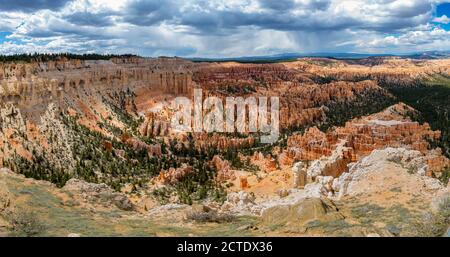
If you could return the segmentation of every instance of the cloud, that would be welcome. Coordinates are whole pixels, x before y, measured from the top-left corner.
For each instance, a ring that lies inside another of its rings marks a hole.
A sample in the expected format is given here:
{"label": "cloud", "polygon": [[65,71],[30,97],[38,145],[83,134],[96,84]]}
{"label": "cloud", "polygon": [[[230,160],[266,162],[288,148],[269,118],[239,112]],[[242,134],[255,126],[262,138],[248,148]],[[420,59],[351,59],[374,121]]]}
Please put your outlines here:
{"label": "cloud", "polygon": [[235,33],[235,30],[245,27],[253,27],[259,29],[273,29],[283,31],[307,31],[353,29],[361,29],[393,33],[403,29],[417,26],[429,22],[433,11],[433,6],[429,1],[415,0],[404,1],[400,0],[303,0],[279,0],[275,1],[269,0],[260,0],[256,1],[241,1],[241,5],[233,1],[226,3],[219,1],[191,1],[186,3],[183,10],[177,18],[164,20],[167,22],[191,27],[193,33],[211,33],[224,34]]}
{"label": "cloud", "polygon": [[450,22],[450,17],[449,19],[446,15],[442,15],[444,16],[434,18],[433,21],[433,22],[445,24],[449,24]]}
{"label": "cloud", "polygon": [[261,7],[270,9],[274,10],[285,11],[291,9],[295,7],[295,1],[293,0],[279,0],[275,1],[271,0],[260,0],[259,2],[261,6]]}
{"label": "cloud", "polygon": [[56,10],[61,8],[65,6],[69,2],[72,0],[0,0],[0,11],[13,11],[28,12],[32,12],[43,9]]}
{"label": "cloud", "polygon": [[85,26],[96,26],[101,27],[112,26],[114,23],[112,16],[114,16],[114,13],[102,12],[97,13],[93,13],[85,11],[81,11],[83,12],[77,12],[69,14],[65,16],[63,16],[63,19],[73,24]]}
{"label": "cloud", "polygon": [[446,46],[450,45],[450,32],[439,28],[435,28],[429,31],[427,30],[410,31],[404,34],[397,36],[387,36],[365,41],[360,39],[357,44],[360,48],[364,49],[370,52],[386,52],[387,49],[397,49],[401,52],[416,51],[441,50],[449,50]]}
{"label": "cloud", "polygon": [[132,24],[143,26],[153,25],[166,20],[171,20],[177,12],[178,6],[171,0],[133,0],[129,1],[127,6],[122,13],[123,13],[123,21],[128,22]]}
{"label": "cloud", "polygon": [[285,52],[360,52],[371,51],[400,52],[425,48],[448,48],[448,34],[440,24],[448,24],[448,16],[433,17],[441,0],[262,0],[84,0],[62,1],[4,1],[0,0],[4,5],[0,5],[0,31],[8,31],[8,36],[0,46],[0,52],[13,53],[27,51],[54,51],[135,53],[145,55],[214,56],[231,56],[275,54]]}

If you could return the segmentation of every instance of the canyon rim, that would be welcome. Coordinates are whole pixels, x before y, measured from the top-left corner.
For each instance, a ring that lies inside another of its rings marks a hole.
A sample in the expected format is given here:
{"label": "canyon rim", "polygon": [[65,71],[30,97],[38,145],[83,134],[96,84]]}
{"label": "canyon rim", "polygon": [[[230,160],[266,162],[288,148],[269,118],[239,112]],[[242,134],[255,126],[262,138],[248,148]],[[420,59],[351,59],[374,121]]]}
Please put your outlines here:
{"label": "canyon rim", "polygon": [[[248,0],[244,1],[69,0],[65,1],[0,1],[0,237],[183,237],[182,252],[198,249],[212,255],[216,245],[191,241],[187,238],[284,237],[448,237],[450,225],[450,29],[449,25],[450,3],[443,1],[355,1]],[[257,249],[269,249],[265,241],[248,242],[241,245]],[[225,249],[235,249],[239,244],[225,244]]]}

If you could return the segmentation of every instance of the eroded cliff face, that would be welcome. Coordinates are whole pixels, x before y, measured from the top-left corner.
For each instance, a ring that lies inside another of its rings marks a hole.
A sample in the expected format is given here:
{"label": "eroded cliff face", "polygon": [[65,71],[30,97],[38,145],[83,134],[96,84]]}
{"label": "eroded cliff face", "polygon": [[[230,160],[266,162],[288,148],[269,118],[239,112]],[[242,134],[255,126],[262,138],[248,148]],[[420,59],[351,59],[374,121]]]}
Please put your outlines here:
{"label": "eroded cliff face", "polygon": [[129,59],[113,59],[109,61],[92,61],[70,60],[51,61],[43,63],[34,63],[2,64],[0,68],[0,96],[2,104],[12,103],[26,110],[43,109],[38,106],[46,106],[50,101],[62,105],[73,100],[74,96],[84,91],[89,93],[98,92],[105,95],[109,93],[129,89],[134,91],[140,88],[146,88],[156,93],[181,95],[189,93],[193,86],[192,73],[189,69],[193,64],[179,59],[151,59],[131,58]]}
{"label": "eroded cliff face", "polygon": [[[400,80],[406,83],[417,78],[437,73],[449,74],[448,60],[428,61],[411,61],[399,59],[378,59],[372,63],[353,63],[324,59],[303,59],[296,62],[276,64],[242,64],[232,63],[216,64],[194,63],[175,58],[142,59],[133,57],[106,61],[59,60],[42,63],[25,63],[1,64],[0,69],[0,96],[2,105],[12,103],[19,107],[24,115],[32,119],[43,114],[47,105],[51,102],[64,108],[70,107],[78,112],[91,117],[96,116],[92,107],[102,98],[127,90],[135,94],[135,106],[129,105],[129,110],[147,115],[151,124],[155,119],[148,111],[156,106],[169,103],[165,101],[177,96],[191,96],[194,88],[202,88],[205,96],[214,95],[224,98],[230,96],[280,96],[281,115],[280,120],[282,128],[295,128],[317,124],[326,121],[327,107],[339,103],[389,98],[390,94],[377,83],[376,79]],[[165,134],[165,120],[170,120],[170,116],[156,120],[156,127],[142,128],[144,135],[158,133]],[[318,76],[333,77],[331,81],[317,81]]]}
{"label": "eroded cliff face", "polygon": [[[280,98],[280,129],[293,129],[311,126],[319,126],[330,122],[330,113],[335,112],[334,107],[345,103],[350,108],[366,108],[361,103],[376,105],[377,99],[393,99],[392,95],[378,84],[378,79],[400,80],[406,83],[419,77],[449,73],[449,60],[416,61],[393,58],[375,58],[358,61],[344,61],[306,58],[295,62],[275,64],[248,64],[226,63],[217,64],[195,63],[175,58],[148,59],[131,57],[106,61],[59,60],[42,63],[16,63],[2,64],[0,68],[0,89],[1,105],[12,104],[18,107],[25,118],[38,124],[49,103],[73,112],[74,116],[79,115],[78,121],[93,130],[108,135],[112,133],[98,125],[108,119],[110,124],[123,130],[127,125],[114,113],[117,108],[136,117],[142,116],[144,121],[139,124],[139,133],[145,137],[165,137],[171,135],[170,122],[173,113],[170,109],[170,100],[177,96],[192,96],[193,89],[197,87],[203,89],[204,96],[215,95],[224,99],[228,96],[276,96]],[[381,124],[364,124],[360,126],[347,125],[331,134],[322,135],[319,130],[309,130],[304,136],[291,137],[290,142],[297,140],[300,150],[295,153],[287,152],[288,157],[299,159],[313,160],[323,155],[328,156],[339,139],[346,139],[356,153],[348,153],[350,159],[355,160],[357,155],[368,153],[379,145],[391,145],[404,139],[397,135],[400,131],[414,132],[428,129],[412,122],[405,122],[388,126]],[[255,141],[252,137],[231,139],[226,136],[218,135],[209,136],[200,134],[196,135],[195,146],[203,151],[209,147],[224,149],[231,147],[250,147]],[[422,135],[418,134],[406,140],[412,141],[415,149],[426,149],[428,144],[416,139]],[[312,138],[322,143],[313,145],[303,142]],[[334,78],[329,81],[317,81],[320,76]],[[429,135],[433,139],[439,135]],[[355,135],[347,140],[349,134]],[[385,107],[383,102],[378,108]],[[380,138],[378,134],[387,135]],[[350,103],[358,103],[354,107]]]}
{"label": "eroded cliff face", "polygon": [[324,77],[338,80],[351,81],[368,79],[379,80],[383,80],[400,84],[407,85],[416,79],[426,78],[434,74],[450,74],[450,62],[448,59],[438,60],[416,60],[397,58],[381,57],[379,58],[372,58],[357,60],[352,60],[344,61],[319,58],[307,58],[294,62],[283,64],[287,67]]}
{"label": "eroded cliff face", "polygon": [[[334,122],[335,107],[343,105],[349,108],[370,109],[363,104],[375,106],[374,110],[384,107],[390,101],[378,103],[379,99],[393,99],[392,95],[378,84],[378,79],[400,80],[406,83],[420,77],[435,74],[449,74],[448,60],[415,61],[392,58],[377,58],[358,61],[343,61],[324,59],[302,59],[296,62],[273,64],[248,64],[226,63],[217,64],[195,63],[175,58],[148,59],[131,57],[106,61],[59,60],[42,63],[28,63],[2,64],[0,71],[0,95],[3,107],[10,104],[17,106],[30,128],[39,125],[46,110],[50,103],[67,111],[81,124],[108,137],[119,138],[117,128],[123,132],[133,124],[123,117],[130,114],[133,120],[141,117],[138,126],[140,136],[151,138],[176,138],[187,148],[187,135],[181,135],[171,130],[170,122],[173,112],[170,107],[170,100],[177,96],[191,96],[194,88],[202,88],[205,96],[214,95],[224,99],[228,96],[256,97],[263,96],[276,96],[280,98],[280,125],[282,130],[319,126]],[[312,127],[303,134],[289,137],[287,149],[279,154],[280,166],[289,165],[298,160],[315,160],[331,154],[341,140],[346,141],[342,167],[377,149],[387,146],[411,145],[412,148],[423,152],[430,148],[428,141],[439,139],[439,132],[431,132],[429,126],[402,119],[390,123],[384,116],[379,119],[353,121],[326,134]],[[244,134],[242,138],[228,135],[195,133],[192,145],[199,151],[236,149],[253,147],[257,140],[253,136]],[[429,161],[433,171],[441,168],[442,161]],[[331,81],[317,79],[318,77],[332,77]],[[46,134],[51,130],[39,129],[39,133]],[[48,141],[40,138],[40,144],[48,145]],[[332,171],[338,174],[342,171]]]}
{"label": "eroded cliff face", "polygon": [[387,147],[404,147],[421,152],[426,158],[428,166],[423,175],[431,176],[436,175],[439,177],[442,170],[450,166],[450,161],[438,151],[432,150],[430,143],[440,139],[440,131],[432,131],[429,125],[411,121],[407,114],[414,111],[409,107],[403,104],[399,104],[391,107],[380,113],[347,122],[344,127],[338,127],[326,133],[322,132],[316,128],[309,129],[306,133],[292,136],[288,139],[288,146],[286,155],[294,159],[294,161],[311,161],[323,158],[323,162],[317,162],[319,175],[337,177],[347,170],[347,165],[357,161],[366,156],[376,149],[383,149]]}
{"label": "eroded cliff face", "polygon": [[209,95],[214,95],[225,99],[226,96],[242,96],[244,97],[275,96],[280,98],[280,123],[283,128],[296,128],[322,122],[326,119],[326,106],[334,103],[353,102],[361,99],[374,98],[389,98],[390,94],[384,89],[378,86],[376,82],[370,80],[355,82],[339,81],[322,84],[315,83],[315,75],[303,70],[292,68],[286,64],[263,64],[265,65],[227,63],[203,67],[194,73],[193,80]]}
{"label": "eroded cliff face", "polygon": [[[424,181],[444,192],[445,186],[437,180],[444,177],[450,162],[433,143],[441,137],[440,131],[433,131],[428,124],[415,122],[409,117],[417,111],[404,104],[392,104],[398,102],[380,82],[391,80],[408,86],[416,80],[439,74],[449,75],[449,60],[415,61],[392,58],[345,61],[322,59],[302,59],[296,62],[274,64],[194,63],[174,58],[145,59],[141,58],[125,58],[106,61],[63,60],[43,63],[2,64],[0,71],[0,164],[31,177],[51,181],[61,187],[73,177],[96,183],[106,183],[117,191],[124,191],[145,214],[165,210],[156,203],[155,197],[166,197],[169,203],[192,203],[192,198],[182,199],[195,194],[195,201],[210,201],[200,197],[221,197],[217,184],[229,193],[224,205],[209,203],[213,210],[261,215],[264,209],[289,204],[295,204],[306,197],[335,197],[349,195],[358,197],[371,182],[365,170],[379,182],[373,194],[392,196],[389,192],[406,181],[408,196]],[[257,134],[197,133],[181,133],[172,129],[170,123],[174,111],[169,104],[177,96],[192,97],[193,88],[202,88],[204,97],[212,95],[224,99],[229,96],[276,96],[280,98],[280,140],[273,145],[260,145]],[[395,177],[396,172],[404,172],[388,189],[381,181]],[[432,189],[424,202],[428,203],[435,193]],[[387,197],[379,201],[385,204]]]}
{"label": "eroded cliff face", "polygon": [[[256,101],[261,96],[275,96],[280,98],[280,124],[281,128],[301,127],[322,122],[326,119],[327,103],[353,101],[359,99],[368,93],[383,97],[389,94],[371,81],[353,83],[339,82],[322,86],[316,84],[304,73],[289,69],[280,64],[254,65],[230,64],[198,64],[194,70],[192,80],[193,87],[202,89],[203,97],[212,96],[219,97],[225,104],[227,96],[242,97],[255,97]],[[140,128],[140,133],[145,136],[170,136],[170,121],[173,114],[170,109],[170,98],[163,99],[155,94],[152,99],[159,99],[159,102],[146,100],[144,96],[150,96],[151,92],[138,91],[136,100],[138,109],[143,110],[143,106],[147,106],[144,122]],[[232,147],[241,148],[253,145],[255,141],[251,135],[247,138],[242,139],[219,135],[195,134],[195,145],[198,150],[206,150],[211,147],[223,150]],[[208,112],[204,109],[203,116]],[[188,95],[192,97],[192,90]]]}
{"label": "eroded cliff face", "polygon": [[[2,113],[0,135],[0,165],[9,166],[17,171],[25,169],[22,165],[27,162],[48,171],[45,175],[31,174],[41,172],[29,166],[28,176],[35,176],[45,179],[63,181],[69,176],[75,175],[82,158],[74,149],[81,149],[85,135],[81,134],[78,125],[85,127],[92,133],[98,133],[105,138],[102,143],[106,150],[112,152],[118,159],[129,162],[137,161],[122,154],[123,149],[113,149],[112,142],[119,141],[135,152],[145,151],[150,156],[161,156],[161,144],[150,142],[146,143],[137,137],[135,133],[128,134],[139,122],[139,114],[144,115],[152,103],[148,101],[170,98],[179,95],[188,95],[193,86],[191,67],[192,63],[183,60],[171,58],[150,59],[136,58],[128,58],[105,61],[85,61],[64,59],[42,63],[8,63],[0,65],[0,107]],[[55,173],[62,173],[61,177],[55,178]]]}

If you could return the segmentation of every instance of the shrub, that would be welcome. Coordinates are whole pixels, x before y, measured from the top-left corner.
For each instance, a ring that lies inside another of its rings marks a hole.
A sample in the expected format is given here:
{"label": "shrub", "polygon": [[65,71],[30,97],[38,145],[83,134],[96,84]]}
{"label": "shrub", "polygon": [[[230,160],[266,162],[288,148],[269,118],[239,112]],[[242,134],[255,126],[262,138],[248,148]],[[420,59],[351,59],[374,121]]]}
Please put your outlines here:
{"label": "shrub", "polygon": [[232,222],[236,220],[236,216],[229,214],[225,214],[219,213],[215,211],[210,211],[208,212],[192,212],[187,215],[186,219],[201,223],[227,223]]}
{"label": "shrub", "polygon": [[19,236],[24,236],[28,237],[35,236],[43,232],[45,227],[38,219],[35,213],[22,210],[16,211],[9,214],[8,217],[9,222],[11,225],[11,229],[13,233]]}
{"label": "shrub", "polygon": [[422,222],[416,225],[417,229],[418,236],[431,237],[436,237],[443,236],[446,232],[450,226],[450,197],[442,200],[438,210],[436,213],[427,213],[424,218]]}

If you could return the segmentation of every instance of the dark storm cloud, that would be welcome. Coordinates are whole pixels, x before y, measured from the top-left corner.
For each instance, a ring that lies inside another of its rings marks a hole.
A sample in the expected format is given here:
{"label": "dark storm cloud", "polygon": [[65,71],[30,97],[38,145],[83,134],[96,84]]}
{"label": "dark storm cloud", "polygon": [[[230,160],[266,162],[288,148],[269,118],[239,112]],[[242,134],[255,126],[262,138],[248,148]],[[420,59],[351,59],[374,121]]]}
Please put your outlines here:
{"label": "dark storm cloud", "polygon": [[282,11],[291,9],[291,8],[295,7],[295,2],[292,0],[279,0],[275,1],[271,0],[259,0],[261,7],[270,9]]}
{"label": "dark storm cloud", "polygon": [[193,33],[200,34],[204,33],[221,34],[233,33],[233,30],[238,30],[242,27],[252,27],[260,29],[271,29],[281,31],[330,31],[350,29],[374,31],[384,33],[393,33],[405,28],[411,28],[426,23],[429,18],[426,14],[429,14],[432,9],[432,5],[428,3],[417,4],[418,8],[408,7],[396,9],[388,9],[380,16],[374,16],[378,19],[366,20],[361,20],[361,16],[355,16],[350,13],[340,13],[329,15],[334,12],[330,9],[330,1],[325,0],[309,1],[304,4],[295,2],[290,0],[259,0],[261,10],[256,12],[245,12],[240,9],[231,9],[219,10],[205,6],[203,10],[196,9],[181,13],[176,22],[181,25],[186,25],[194,28]]}
{"label": "dark storm cloud", "polygon": [[64,7],[67,3],[73,0],[0,0],[0,11],[15,11],[28,12],[32,12],[43,9],[56,10]]}
{"label": "dark storm cloud", "polygon": [[416,16],[431,12],[433,11],[433,7],[430,3],[426,1],[422,1],[413,5],[407,6],[403,6],[400,8],[393,9],[389,11],[389,16],[399,18],[407,18],[416,17]]}
{"label": "dark storm cloud", "polygon": [[123,21],[136,25],[143,26],[148,26],[156,24],[166,20],[171,20],[178,12],[179,5],[178,7],[172,0],[134,0],[129,2],[125,9],[122,13],[123,17]]}
{"label": "dark storm cloud", "polygon": [[[257,0],[260,10],[254,11],[247,11],[243,8],[235,7],[217,8],[213,1],[197,0],[192,1],[160,0],[129,0],[120,14],[118,21],[129,23],[138,26],[153,26],[163,22],[168,24],[188,26],[192,29],[185,33],[199,35],[203,34],[212,35],[225,35],[236,32],[243,27],[251,27],[259,29],[271,29],[281,31],[325,31],[349,29],[361,29],[387,33],[395,32],[404,28],[408,28],[423,24],[429,18],[423,15],[432,11],[432,5],[428,2],[418,2],[412,5],[401,6],[401,8],[390,7],[389,4],[397,3],[391,0],[376,2],[381,14],[374,14],[372,19],[363,19],[357,14],[346,13],[342,14],[333,12],[330,0],[315,0],[300,2],[292,0]],[[97,22],[101,26],[107,25],[112,20],[107,16],[98,16],[84,13],[75,15],[70,21],[75,24],[86,25],[93,25]],[[243,0],[241,7],[246,5]],[[366,15],[372,16],[370,12]],[[81,16],[79,20],[77,15]]]}
{"label": "dark storm cloud", "polygon": [[282,31],[294,31],[299,30],[306,31],[329,30],[337,30],[357,26],[359,22],[350,17],[343,17],[340,19],[329,19],[318,14],[315,16],[310,14],[302,16],[297,16],[290,14],[285,14],[274,11],[258,13],[244,13],[237,11],[219,11],[209,10],[209,12],[196,12],[184,13],[179,20],[180,24],[194,27],[199,33],[203,32],[214,33],[220,33],[222,29],[232,30],[241,27],[254,27],[262,29],[272,29]]}
{"label": "dark storm cloud", "polygon": [[106,27],[114,25],[114,21],[111,17],[115,15],[115,13],[111,13],[103,12],[99,13],[81,12],[76,12],[69,15],[61,17],[69,22],[73,24],[84,26]]}
{"label": "dark storm cloud", "polygon": [[327,9],[330,4],[330,1],[326,0],[317,0],[309,1],[305,3],[297,3],[293,0],[259,0],[258,2],[262,8],[270,9],[278,11],[289,11],[295,8],[303,8],[311,11],[318,10],[323,10]]}

